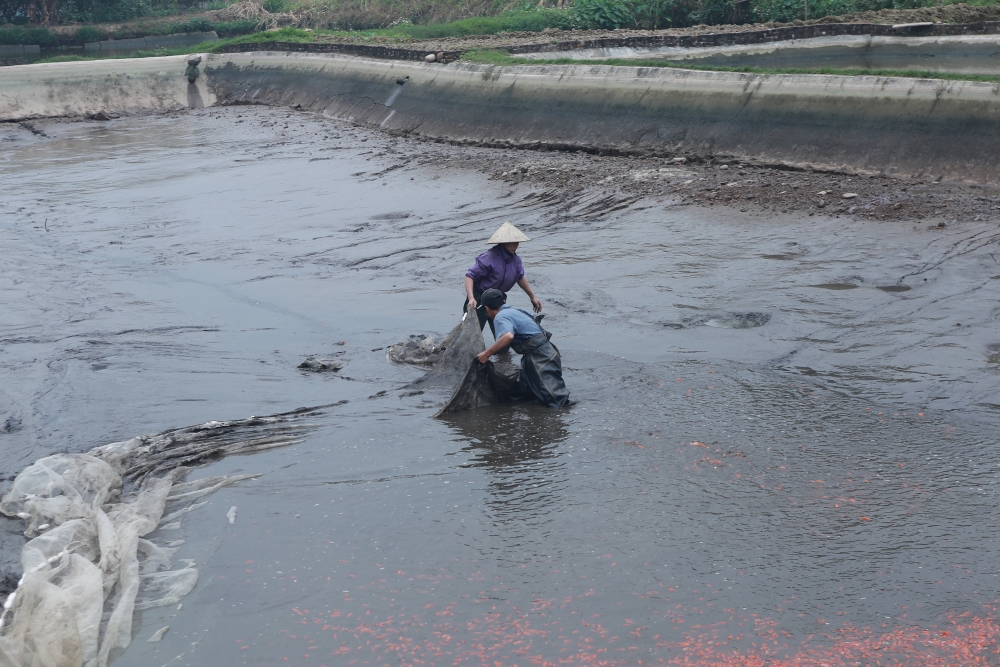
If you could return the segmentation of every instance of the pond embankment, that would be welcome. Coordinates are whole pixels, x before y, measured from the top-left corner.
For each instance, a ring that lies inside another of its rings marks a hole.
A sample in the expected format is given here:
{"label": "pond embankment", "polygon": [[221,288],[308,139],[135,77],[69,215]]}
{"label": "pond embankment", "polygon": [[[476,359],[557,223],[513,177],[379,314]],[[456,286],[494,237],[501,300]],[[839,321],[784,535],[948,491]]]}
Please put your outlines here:
{"label": "pond embankment", "polygon": [[491,66],[461,63],[443,64],[378,60],[340,55],[256,52],[204,55],[199,78],[192,84],[184,76],[186,57],[51,64],[8,68],[0,85],[0,120],[237,104],[265,104],[311,110],[401,135],[459,143],[617,154],[653,154],[700,159],[720,156],[793,168],[877,173],[898,176],[1000,183],[1000,84],[875,76],[849,76],[733,73],[662,68],[586,65]]}
{"label": "pond embankment", "polygon": [[738,68],[837,69],[885,70],[969,74],[1000,75],[1000,35],[909,37],[859,35],[848,35],[768,42],[763,44],[746,44],[700,47],[655,46],[651,47],[616,46],[597,48],[580,48],[563,51],[527,53],[521,57],[536,60],[572,59],[577,60],[611,59],[662,59],[680,64],[727,69]]}

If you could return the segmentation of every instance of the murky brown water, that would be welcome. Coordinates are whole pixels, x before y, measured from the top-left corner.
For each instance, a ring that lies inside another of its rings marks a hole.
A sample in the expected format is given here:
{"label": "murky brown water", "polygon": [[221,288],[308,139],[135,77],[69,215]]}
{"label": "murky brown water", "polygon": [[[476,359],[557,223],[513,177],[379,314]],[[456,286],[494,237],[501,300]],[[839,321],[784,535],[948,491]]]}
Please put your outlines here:
{"label": "murky brown water", "polygon": [[[181,608],[144,611],[135,643],[116,664],[486,665],[819,664],[997,664],[997,433],[1000,375],[996,362],[997,229],[973,221],[931,232],[908,224],[776,215],[772,220],[645,200],[605,215],[587,194],[553,200],[467,169],[481,151],[407,143],[282,110],[237,108],[103,123],[53,123],[39,136],[17,127],[0,129],[3,312],[0,316],[0,443],[5,477],[52,451],[74,451],[166,428],[345,400],[302,445],[213,463],[204,473],[263,472],[259,480],[219,491],[176,532],[202,577]],[[383,348],[414,333],[444,333],[460,317],[462,274],[489,234],[508,218],[535,238],[521,250],[578,403],[572,409],[493,408],[434,421],[429,399],[393,392],[421,370],[387,363]],[[339,374],[306,373],[295,366],[311,354],[343,360]],[[8,560],[18,544],[9,523],[4,541]],[[166,624],[172,627],[158,645],[144,640]]]}

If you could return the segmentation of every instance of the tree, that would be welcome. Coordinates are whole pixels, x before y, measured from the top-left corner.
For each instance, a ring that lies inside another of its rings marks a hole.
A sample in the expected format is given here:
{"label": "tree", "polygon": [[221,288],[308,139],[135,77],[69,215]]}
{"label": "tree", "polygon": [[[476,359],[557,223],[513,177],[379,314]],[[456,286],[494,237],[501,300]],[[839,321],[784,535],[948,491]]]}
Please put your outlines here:
{"label": "tree", "polygon": [[28,0],[26,10],[28,21],[33,24],[40,25],[49,25],[58,21],[58,0]]}

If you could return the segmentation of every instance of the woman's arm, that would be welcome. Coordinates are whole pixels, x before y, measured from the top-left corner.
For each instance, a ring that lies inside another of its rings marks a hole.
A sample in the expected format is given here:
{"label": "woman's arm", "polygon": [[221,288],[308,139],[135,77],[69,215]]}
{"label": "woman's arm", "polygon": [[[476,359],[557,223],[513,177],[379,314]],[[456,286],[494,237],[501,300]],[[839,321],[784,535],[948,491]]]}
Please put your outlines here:
{"label": "woman's arm", "polygon": [[523,277],[516,282],[528,296],[532,304],[535,313],[542,312],[542,304],[538,298],[536,297],[526,279]]}
{"label": "woman's arm", "polygon": [[474,282],[472,277],[466,276],[465,279],[465,287],[469,303],[472,307],[474,309],[478,307],[476,300],[473,295],[474,293]]}
{"label": "woman's arm", "polygon": [[478,355],[477,358],[480,363],[485,364],[492,355],[502,351],[508,347],[514,339],[514,334],[510,332],[506,332],[499,337],[495,342],[495,343]]}

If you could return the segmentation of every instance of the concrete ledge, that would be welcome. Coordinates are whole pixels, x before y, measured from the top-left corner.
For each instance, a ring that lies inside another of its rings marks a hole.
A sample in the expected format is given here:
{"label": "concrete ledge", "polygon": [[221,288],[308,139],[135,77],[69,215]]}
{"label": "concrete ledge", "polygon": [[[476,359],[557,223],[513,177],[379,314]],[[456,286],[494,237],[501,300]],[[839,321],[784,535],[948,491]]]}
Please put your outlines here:
{"label": "concrete ledge", "polygon": [[0,121],[15,121],[29,118],[89,115],[101,111],[120,114],[141,111],[160,111],[214,105],[215,99],[202,76],[190,85],[184,75],[188,56],[163,57],[117,60],[104,60],[26,65],[7,67],[0,76]]}
{"label": "concrete ledge", "polygon": [[[296,43],[274,42],[260,42],[226,45],[219,49],[218,53],[243,53],[265,51],[274,51],[304,53],[320,53],[354,55],[369,58],[396,60],[423,61],[431,52],[424,50],[410,49],[372,45],[340,43]],[[436,62],[443,63],[455,62],[464,51],[434,51]]]}
{"label": "concrete ledge", "polygon": [[653,59],[711,67],[806,68],[911,70],[976,74],[1000,75],[1000,35],[976,35],[929,37],[887,37],[867,36],[832,36],[744,45],[704,47],[616,47],[522,54],[524,58],[536,60],[565,58],[577,60],[616,59]]}
{"label": "concrete ledge", "polygon": [[0,58],[16,58],[31,54],[35,54],[40,53],[40,45],[0,45]]}
{"label": "concrete ledge", "polygon": [[854,23],[844,24],[816,24],[801,26],[791,26],[755,31],[710,33],[695,35],[654,35],[567,41],[510,47],[506,50],[512,54],[566,51],[580,49],[675,47],[683,48],[731,46],[845,35],[864,36],[931,36],[1000,34],[1000,22],[980,22],[968,24],[936,24],[897,28],[891,25]]}

